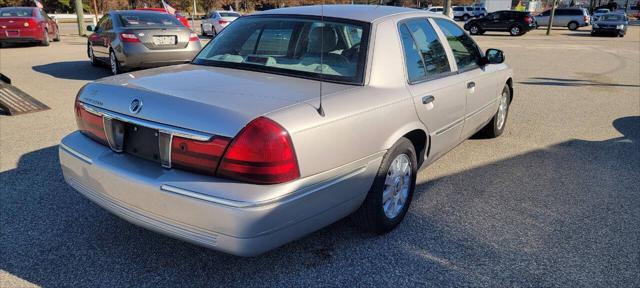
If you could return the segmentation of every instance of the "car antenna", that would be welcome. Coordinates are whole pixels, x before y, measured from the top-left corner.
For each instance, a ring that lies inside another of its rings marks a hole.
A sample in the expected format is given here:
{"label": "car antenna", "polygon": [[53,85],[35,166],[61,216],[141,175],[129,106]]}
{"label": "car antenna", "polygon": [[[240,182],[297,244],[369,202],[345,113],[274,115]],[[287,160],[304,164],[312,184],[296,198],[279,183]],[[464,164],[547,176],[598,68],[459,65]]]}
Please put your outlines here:
{"label": "car antenna", "polygon": [[321,38],[320,59],[320,74],[319,105],[317,109],[316,109],[318,114],[324,118],[325,114],[322,103],[322,94],[323,94],[322,90],[324,74],[323,73],[324,68],[323,65],[324,33],[324,15],[323,11],[324,5],[324,0],[323,0],[321,4]]}

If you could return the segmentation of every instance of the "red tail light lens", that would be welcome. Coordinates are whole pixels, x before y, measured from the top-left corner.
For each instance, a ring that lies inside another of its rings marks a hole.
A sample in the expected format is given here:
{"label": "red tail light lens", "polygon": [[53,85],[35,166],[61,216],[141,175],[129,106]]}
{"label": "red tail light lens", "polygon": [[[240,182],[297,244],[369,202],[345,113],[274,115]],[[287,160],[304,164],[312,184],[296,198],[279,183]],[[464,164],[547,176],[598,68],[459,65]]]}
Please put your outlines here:
{"label": "red tail light lens", "polygon": [[583,18],[584,16],[584,21],[587,22],[589,22],[589,16],[584,15]]}
{"label": "red tail light lens", "polygon": [[525,16],[524,20],[527,24],[531,24],[533,22],[533,18],[530,16]]}
{"label": "red tail light lens", "polygon": [[229,21],[223,20],[219,20],[218,23],[222,25],[225,24],[229,23]]}
{"label": "red tail light lens", "polygon": [[75,104],[76,120],[79,131],[90,138],[104,145],[108,145],[107,138],[105,132],[102,116],[97,115],[90,112],[85,109],[83,104],[76,100]]}
{"label": "red tail light lens", "polygon": [[195,33],[191,33],[190,36],[189,41],[199,41],[199,38],[197,34]]}
{"label": "red tail light lens", "polygon": [[199,141],[175,136],[172,138],[171,149],[171,162],[173,167],[209,175],[214,175],[221,157],[230,141],[230,139],[225,137],[216,137],[210,141]]}
{"label": "red tail light lens", "polygon": [[35,19],[27,19],[26,23],[25,21],[23,25],[25,27],[35,27],[39,24],[38,23]]}
{"label": "red tail light lens", "polygon": [[139,38],[134,34],[128,33],[121,33],[120,36],[121,41],[126,42],[140,42]]}
{"label": "red tail light lens", "polygon": [[293,145],[288,132],[276,122],[265,117],[259,117],[251,122],[239,132],[225,153],[218,169],[218,175],[246,182],[262,184],[272,184],[281,183],[293,180],[300,176],[299,169]]}

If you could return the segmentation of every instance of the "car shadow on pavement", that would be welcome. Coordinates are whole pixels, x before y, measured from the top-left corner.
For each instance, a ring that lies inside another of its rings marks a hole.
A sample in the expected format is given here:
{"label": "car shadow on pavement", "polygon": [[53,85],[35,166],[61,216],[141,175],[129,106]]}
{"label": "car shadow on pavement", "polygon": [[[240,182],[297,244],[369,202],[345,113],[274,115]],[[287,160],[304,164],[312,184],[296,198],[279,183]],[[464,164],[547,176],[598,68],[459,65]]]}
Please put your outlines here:
{"label": "car shadow on pavement", "polygon": [[612,125],[621,133],[621,137],[600,141],[572,140],[418,184],[413,204],[404,222],[395,231],[379,236],[369,235],[352,227],[348,220],[343,220],[283,247],[253,258],[239,258],[169,238],[129,224],[88,201],[65,184],[59,166],[56,145],[23,155],[16,168],[0,173],[2,214],[0,230],[0,273],[5,272],[5,282],[17,278],[42,286],[150,286],[154,287],[179,286],[345,286],[433,286],[438,287],[483,286],[498,287],[531,286],[537,287],[562,286],[637,287],[638,244],[640,231],[640,115],[616,119]]}
{"label": "car shadow on pavement", "polygon": [[32,67],[33,70],[41,73],[47,74],[56,78],[76,80],[86,80],[90,81],[105,77],[110,76],[108,68],[102,67],[95,67],[88,61],[72,61],[58,62],[41,65],[37,65]]}

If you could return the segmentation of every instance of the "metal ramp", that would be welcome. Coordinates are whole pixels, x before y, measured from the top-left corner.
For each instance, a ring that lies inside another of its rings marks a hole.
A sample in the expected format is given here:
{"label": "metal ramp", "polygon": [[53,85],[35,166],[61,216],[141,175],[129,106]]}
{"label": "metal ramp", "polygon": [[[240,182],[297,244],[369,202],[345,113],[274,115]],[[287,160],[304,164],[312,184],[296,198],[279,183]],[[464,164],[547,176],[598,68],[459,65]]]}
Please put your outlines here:
{"label": "metal ramp", "polygon": [[49,107],[29,95],[11,84],[10,79],[4,75],[0,74],[0,114],[9,115],[16,115],[40,111],[49,109]]}

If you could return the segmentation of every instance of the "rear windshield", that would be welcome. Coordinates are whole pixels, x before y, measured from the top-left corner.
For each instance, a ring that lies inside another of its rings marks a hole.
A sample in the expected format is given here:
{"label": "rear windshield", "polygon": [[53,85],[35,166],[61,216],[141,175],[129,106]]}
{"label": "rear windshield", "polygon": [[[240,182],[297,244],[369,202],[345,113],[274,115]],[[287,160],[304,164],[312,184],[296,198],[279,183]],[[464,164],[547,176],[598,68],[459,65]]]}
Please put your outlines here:
{"label": "rear windshield", "polygon": [[148,12],[149,13],[128,13],[120,14],[119,17],[121,22],[124,27],[136,28],[151,27],[174,27],[183,25],[173,16],[168,14]]}
{"label": "rear windshield", "polygon": [[0,17],[32,17],[33,15],[33,8],[22,8],[12,7],[10,8],[0,8]]}
{"label": "rear windshield", "polygon": [[325,17],[323,22],[318,17],[307,16],[303,17],[281,16],[251,16],[240,18],[228,26],[203,49],[194,60],[195,64],[261,71],[350,84],[362,84],[369,24],[361,22]]}
{"label": "rear windshield", "polygon": [[240,14],[231,12],[219,12],[220,16],[223,17],[240,17]]}

